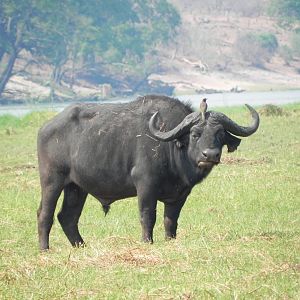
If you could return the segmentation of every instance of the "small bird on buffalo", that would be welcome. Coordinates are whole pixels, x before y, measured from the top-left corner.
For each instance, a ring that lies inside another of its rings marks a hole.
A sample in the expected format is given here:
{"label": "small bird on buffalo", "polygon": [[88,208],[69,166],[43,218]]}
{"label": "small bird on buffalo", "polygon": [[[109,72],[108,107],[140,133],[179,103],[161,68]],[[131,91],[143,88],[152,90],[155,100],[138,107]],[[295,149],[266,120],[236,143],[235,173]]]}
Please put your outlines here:
{"label": "small bird on buffalo", "polygon": [[207,110],[207,106],[208,107],[206,102],[207,98],[203,98],[203,99],[200,104],[200,110],[202,115],[202,119],[204,122],[205,118],[205,114]]}

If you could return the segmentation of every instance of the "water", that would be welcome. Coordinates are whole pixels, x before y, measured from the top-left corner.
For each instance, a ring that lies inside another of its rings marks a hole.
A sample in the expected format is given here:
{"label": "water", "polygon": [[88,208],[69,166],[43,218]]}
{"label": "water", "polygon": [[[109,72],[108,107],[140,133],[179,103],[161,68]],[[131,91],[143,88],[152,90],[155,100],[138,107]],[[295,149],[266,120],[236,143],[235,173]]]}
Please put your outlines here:
{"label": "water", "polygon": [[191,102],[193,106],[198,107],[200,102],[202,98],[206,97],[208,99],[207,101],[210,107],[231,106],[235,106],[242,105],[246,103],[254,106],[267,104],[282,105],[292,103],[300,102],[300,90],[295,90],[291,91],[280,91],[258,92],[229,93],[210,94],[208,95],[191,95],[178,97],[182,100],[187,100]]}
{"label": "water", "polygon": [[[269,104],[282,105],[284,104],[300,102],[300,90],[295,90],[291,91],[280,91],[258,92],[229,93],[189,95],[178,96],[179,100],[188,101],[195,107],[198,107],[202,98],[206,97],[208,102],[209,108],[224,106],[235,106],[247,103],[254,106]],[[54,104],[16,105],[0,106],[0,115],[9,114],[16,116],[22,116],[34,111],[43,111],[48,110],[61,112],[70,103],[52,103]],[[127,98],[113,99],[105,101],[101,101],[101,103],[114,102],[128,102],[137,98],[135,97],[129,97]]]}

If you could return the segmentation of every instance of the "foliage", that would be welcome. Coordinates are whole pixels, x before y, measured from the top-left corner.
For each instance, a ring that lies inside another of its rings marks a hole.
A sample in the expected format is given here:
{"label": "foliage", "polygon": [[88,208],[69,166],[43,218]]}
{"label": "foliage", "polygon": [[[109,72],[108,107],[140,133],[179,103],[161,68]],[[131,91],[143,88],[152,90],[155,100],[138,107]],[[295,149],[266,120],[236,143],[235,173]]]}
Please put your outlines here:
{"label": "foliage", "polygon": [[295,56],[300,57],[300,30],[298,31],[293,32],[291,39],[292,51]]}
{"label": "foliage", "polygon": [[284,26],[287,26],[293,23],[298,22],[300,21],[300,1],[298,0],[271,0],[269,10],[271,15],[273,15],[279,18],[280,24]]}
{"label": "foliage", "polygon": [[254,66],[259,67],[263,67],[265,62],[269,62],[272,57],[276,51],[278,47],[278,43],[275,35],[268,33],[258,34],[250,33],[246,33],[248,34],[243,34],[238,37],[236,41],[236,48],[238,52],[241,56],[244,61],[249,63]]}
{"label": "foliage", "polygon": [[293,53],[292,49],[288,46],[286,45],[284,45],[280,47],[279,52],[280,55],[283,59],[285,63],[285,64],[289,65],[290,63],[293,59]]}
{"label": "foliage", "polygon": [[259,43],[260,44],[262,48],[267,49],[269,53],[274,54],[278,47],[278,43],[275,35],[273,34],[268,33],[264,33],[262,34],[256,35],[256,38]]}
{"label": "foliage", "polygon": [[166,43],[173,33],[180,20],[178,13],[166,0],[141,1],[127,0],[113,0],[109,1],[97,0],[84,1],[82,0],[54,1],[40,0],[3,0],[0,4],[0,62],[5,55],[10,56],[9,65],[0,76],[0,96],[10,75],[15,61],[21,51],[26,50],[30,52],[39,60],[43,60],[53,66],[52,80],[53,84],[59,84],[66,73],[74,80],[75,70],[79,68],[91,68],[96,62],[109,63],[128,63],[134,58],[142,63],[145,55],[160,43]]}
{"label": "foliage", "polygon": [[293,59],[293,56],[300,56],[300,34],[299,30],[300,22],[300,0],[272,0],[269,8],[270,14],[278,18],[279,24],[284,27],[288,27],[292,30],[292,34],[290,40],[291,48],[284,46],[281,52],[283,57],[287,63]]}
{"label": "foliage", "polygon": [[[113,204],[110,214],[105,217],[98,202],[93,197],[88,198],[80,220],[80,227],[88,244],[85,249],[73,249],[69,244],[58,222],[54,222],[51,234],[51,250],[47,253],[39,253],[37,241],[36,216],[40,193],[36,153],[36,133],[42,123],[50,117],[46,114],[35,113],[19,120],[20,124],[15,127],[15,120],[0,122],[0,183],[1,189],[0,198],[2,214],[0,224],[0,299],[233,299],[299,299],[299,194],[299,183],[295,180],[299,175],[299,118],[300,106],[297,104],[284,109],[290,116],[262,118],[260,129],[252,136],[243,140],[237,152],[223,155],[222,162],[204,182],[194,188],[181,214],[177,241],[164,242],[163,223],[163,207],[159,203],[154,245],[146,245],[139,242],[140,228],[136,198],[119,201]],[[249,117],[243,109],[230,109],[225,112],[239,123]],[[6,126],[13,127],[15,132],[9,136],[5,132]],[[58,207],[63,202],[60,198]]]}
{"label": "foliage", "polygon": [[272,104],[268,104],[266,105],[265,105],[259,109],[259,114],[263,116],[269,116],[273,117],[278,116],[284,116],[288,114],[280,107]]}

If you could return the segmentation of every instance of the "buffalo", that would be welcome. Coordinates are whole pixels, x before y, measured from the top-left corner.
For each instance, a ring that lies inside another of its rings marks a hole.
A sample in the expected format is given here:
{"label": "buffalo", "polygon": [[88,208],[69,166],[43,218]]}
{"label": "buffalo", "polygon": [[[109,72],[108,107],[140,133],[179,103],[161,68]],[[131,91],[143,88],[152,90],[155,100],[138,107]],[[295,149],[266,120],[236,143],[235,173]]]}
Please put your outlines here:
{"label": "buffalo", "polygon": [[246,105],[252,116],[252,124],[247,127],[240,126],[220,112],[208,111],[203,114],[193,111],[190,105],[166,96],[148,95],[126,104],[73,104],[50,120],[39,130],[37,142],[38,158],[41,188],[41,202],[37,212],[39,243],[41,251],[49,248],[49,236],[53,221],[53,217],[59,196],[64,191],[62,207],[57,217],[65,234],[73,246],[82,246],[84,242],[78,230],[78,222],[88,193],[98,199],[106,214],[114,201],[134,196],[138,196],[138,204],[142,229],[142,241],[153,243],[153,230],[156,220],[156,208],[158,200],[164,203],[164,223],[166,239],[176,238],[177,221],[182,208],[193,187],[202,181],[220,161],[223,146],[227,146],[229,152],[235,151],[241,142],[236,136],[247,137],[255,132],[259,125],[259,115],[251,106]]}

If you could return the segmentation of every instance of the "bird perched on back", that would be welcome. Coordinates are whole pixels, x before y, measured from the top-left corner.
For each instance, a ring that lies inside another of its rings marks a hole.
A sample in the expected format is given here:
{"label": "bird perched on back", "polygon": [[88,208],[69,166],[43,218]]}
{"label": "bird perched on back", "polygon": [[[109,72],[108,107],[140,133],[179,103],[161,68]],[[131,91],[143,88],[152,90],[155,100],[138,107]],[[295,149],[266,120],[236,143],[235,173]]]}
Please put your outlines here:
{"label": "bird perched on back", "polygon": [[206,102],[207,98],[203,98],[203,99],[200,104],[200,111],[202,115],[202,119],[204,122],[205,118],[205,112],[207,111],[207,107],[208,107]]}

